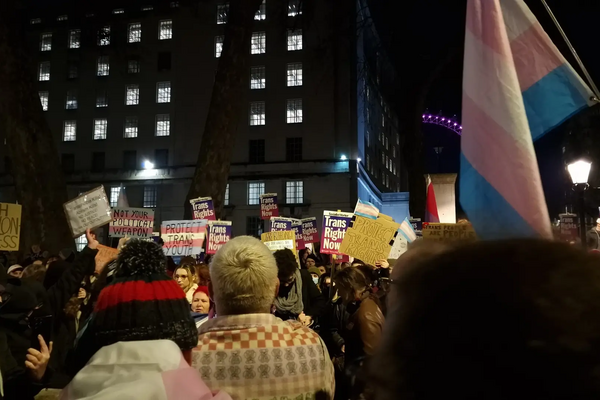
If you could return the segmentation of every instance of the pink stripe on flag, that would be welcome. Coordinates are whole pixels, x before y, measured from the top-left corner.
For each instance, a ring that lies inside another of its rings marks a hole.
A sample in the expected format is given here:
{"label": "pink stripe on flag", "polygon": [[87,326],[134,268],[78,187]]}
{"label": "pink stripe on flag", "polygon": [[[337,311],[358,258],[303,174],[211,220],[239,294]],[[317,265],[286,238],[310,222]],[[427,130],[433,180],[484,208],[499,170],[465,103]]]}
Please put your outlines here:
{"label": "pink stripe on flag", "polygon": [[493,0],[489,1],[484,1],[473,4],[473,8],[478,11],[467,13],[466,29],[470,31],[475,38],[479,40],[496,53],[503,56],[510,56],[510,49],[504,44],[507,39],[494,27],[499,26],[504,26],[504,20],[496,1]]}

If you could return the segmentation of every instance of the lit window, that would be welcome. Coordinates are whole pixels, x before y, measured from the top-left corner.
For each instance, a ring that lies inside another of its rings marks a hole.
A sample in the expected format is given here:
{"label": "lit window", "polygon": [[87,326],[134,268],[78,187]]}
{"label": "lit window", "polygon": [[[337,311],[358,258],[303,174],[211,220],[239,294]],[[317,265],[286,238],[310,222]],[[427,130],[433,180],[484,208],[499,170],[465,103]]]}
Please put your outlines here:
{"label": "lit window", "polygon": [[68,20],[68,16],[66,15],[61,15],[57,17],[57,21],[64,21]]}
{"label": "lit window", "polygon": [[168,114],[158,114],[156,117],[156,136],[169,136],[170,134],[170,115]]}
{"label": "lit window", "polygon": [[114,14],[124,14],[124,10],[122,9],[115,9],[111,12]]}
{"label": "lit window", "polygon": [[382,127],[385,127],[385,116],[386,115],[382,114],[382,118],[381,121]]}
{"label": "lit window", "polygon": [[251,76],[250,89],[264,89],[266,85],[265,70],[265,66],[255,66],[251,68]]}
{"label": "lit window", "polygon": [[216,36],[215,39],[215,57],[218,58],[220,57],[223,49],[224,40],[224,36]]}
{"label": "lit window", "polygon": [[261,125],[265,125],[266,121],[265,110],[265,102],[250,102],[250,125],[253,126]]}
{"label": "lit window", "polygon": [[76,79],[78,76],[78,66],[77,64],[73,62],[69,62],[68,67],[68,79]]}
{"label": "lit window", "polygon": [[75,49],[80,48],[81,42],[81,31],[78,29],[74,30],[70,30],[69,33],[69,42],[68,44],[70,49]]}
{"label": "lit window", "polygon": [[48,109],[49,96],[49,92],[47,91],[40,91],[39,94],[40,102],[42,106],[43,111],[47,111]]}
{"label": "lit window", "polygon": [[389,150],[389,142],[388,137],[385,137],[385,144],[386,150]]}
{"label": "lit window", "polygon": [[263,0],[260,6],[259,5],[259,9],[256,13],[254,17],[254,20],[265,20],[266,18],[266,0]]}
{"label": "lit window", "polygon": [[295,16],[300,15],[302,14],[302,10],[301,5],[302,0],[288,0],[288,16]]}
{"label": "lit window", "polygon": [[288,51],[293,51],[302,50],[303,43],[302,36],[302,31],[301,29],[297,29],[295,30],[288,30],[287,33],[287,47]]}
{"label": "lit window", "polygon": [[109,74],[110,67],[109,60],[109,56],[104,55],[106,56],[99,56],[97,62],[97,76],[108,76]]}
{"label": "lit window", "polygon": [[108,107],[108,97],[106,91],[101,91],[97,93],[96,102],[96,107],[99,108],[103,108]]}
{"label": "lit window", "polygon": [[302,63],[288,63],[287,66],[287,87],[298,86],[302,86],[303,82],[303,76]]}
{"label": "lit window", "polygon": [[400,143],[400,137],[399,133],[396,133],[396,144],[399,145]]}
{"label": "lit window", "polygon": [[145,6],[142,6],[141,10],[144,11],[152,11],[154,9],[153,6],[149,5]]}
{"label": "lit window", "polygon": [[157,205],[157,188],[154,186],[145,186],[144,188],[143,205],[144,208],[155,208]]}
{"label": "lit window", "polygon": [[141,27],[141,23],[130,23],[128,26],[128,43],[132,43],[141,42],[141,38],[142,32]]}
{"label": "lit window", "polygon": [[64,122],[63,133],[63,141],[67,142],[68,141],[75,141],[76,139],[76,132],[77,122],[74,120],[69,120]]}
{"label": "lit window", "polygon": [[80,252],[87,246],[87,239],[85,234],[83,234],[75,239],[76,247],[77,251]]}
{"label": "lit window", "polygon": [[248,182],[248,190],[247,195],[248,205],[256,205],[260,204],[260,195],[264,194],[265,186],[265,182]]}
{"label": "lit window", "polygon": [[299,204],[303,203],[303,181],[286,181],[286,200],[287,204]]}
{"label": "lit window", "polygon": [[40,36],[40,51],[50,51],[52,47],[52,33],[42,33]]}
{"label": "lit window", "polygon": [[126,117],[125,121],[124,134],[124,138],[136,138],[138,135],[138,118],[135,116],[128,116],[130,117]]}
{"label": "lit window", "polygon": [[136,84],[126,85],[126,105],[138,105],[139,103],[139,85]]}
{"label": "lit window", "polygon": [[392,148],[393,157],[396,157],[396,148],[394,145]]}
{"label": "lit window", "polygon": [[110,44],[110,38],[111,30],[110,26],[105,26],[98,31],[98,38],[97,42],[99,46],[106,46]]}
{"label": "lit window", "polygon": [[129,60],[128,63],[128,73],[131,74],[136,74],[140,72],[140,62],[137,60]]}
{"label": "lit window", "polygon": [[41,19],[39,18],[35,18],[30,20],[30,24],[39,24],[41,23]]}
{"label": "lit window", "polygon": [[229,8],[229,4],[227,3],[228,4],[223,4],[217,5],[217,24],[225,24],[227,23]]}
{"label": "lit window", "polygon": [[169,103],[171,100],[171,89],[170,82],[160,82],[158,83],[157,84],[157,100],[156,98],[157,103]]}
{"label": "lit window", "polygon": [[110,207],[117,207],[119,195],[120,193],[120,187],[111,187],[110,190]]}
{"label": "lit window", "polygon": [[229,184],[227,184],[224,198],[224,205],[227,206],[229,205],[230,201],[230,188]]}
{"label": "lit window", "polygon": [[170,3],[170,7],[173,8],[178,8],[179,6],[179,1],[173,1]]}
{"label": "lit window", "polygon": [[366,156],[366,166],[367,170],[370,170],[370,158],[368,153]]}
{"label": "lit window", "polygon": [[252,34],[251,43],[251,54],[262,54],[266,53],[266,32],[256,32]]}
{"label": "lit window", "polygon": [[107,135],[107,119],[95,119],[94,122],[94,135],[93,139],[96,140],[102,140],[106,139]]}
{"label": "lit window", "polygon": [[76,91],[72,90],[68,91],[67,92],[66,100],[66,104],[65,108],[73,110],[78,108],[77,95]]}
{"label": "lit window", "polygon": [[288,99],[287,104],[287,124],[294,123],[300,123],[303,121],[302,104],[302,99]]}
{"label": "lit window", "polygon": [[172,20],[161,20],[159,23],[159,40],[165,40],[172,39]]}

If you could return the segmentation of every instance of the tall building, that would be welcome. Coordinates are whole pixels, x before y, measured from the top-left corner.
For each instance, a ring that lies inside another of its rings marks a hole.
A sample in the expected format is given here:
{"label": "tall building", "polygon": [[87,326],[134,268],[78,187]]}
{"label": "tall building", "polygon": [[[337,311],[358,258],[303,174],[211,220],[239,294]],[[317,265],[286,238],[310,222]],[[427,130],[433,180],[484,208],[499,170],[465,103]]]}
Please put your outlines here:
{"label": "tall building", "polygon": [[[125,190],[130,206],[155,208],[156,227],[162,221],[183,218],[185,199],[195,167],[216,70],[223,43],[229,5],[223,1],[122,1],[122,5],[113,1],[81,3],[76,10],[64,8],[30,9],[29,33],[40,100],[56,142],[71,198],[102,184],[114,206],[121,190]],[[395,74],[377,44],[377,35],[364,0],[341,2],[330,0],[265,0],[256,15],[251,42],[251,62],[245,109],[234,146],[233,161],[225,198],[226,219],[233,221],[234,234],[259,234],[264,228],[259,209],[259,194],[278,192],[281,215],[321,218],[323,210],[352,210],[358,197],[373,202],[399,219],[408,214],[407,178],[402,161],[398,122],[387,101],[383,88],[388,87]],[[2,201],[15,201],[9,178],[3,170]]]}

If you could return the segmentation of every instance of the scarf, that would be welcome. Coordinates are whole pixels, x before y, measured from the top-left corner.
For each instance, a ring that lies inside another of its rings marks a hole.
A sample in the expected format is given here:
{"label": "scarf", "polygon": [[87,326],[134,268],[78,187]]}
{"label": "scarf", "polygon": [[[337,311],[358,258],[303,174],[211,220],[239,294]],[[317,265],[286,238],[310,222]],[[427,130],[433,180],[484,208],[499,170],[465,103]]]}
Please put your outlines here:
{"label": "scarf", "polygon": [[279,296],[275,298],[275,305],[278,311],[283,312],[288,312],[296,315],[300,315],[303,311],[304,306],[302,300],[302,280],[299,268],[295,273],[295,281],[289,292],[287,297],[281,297]]}

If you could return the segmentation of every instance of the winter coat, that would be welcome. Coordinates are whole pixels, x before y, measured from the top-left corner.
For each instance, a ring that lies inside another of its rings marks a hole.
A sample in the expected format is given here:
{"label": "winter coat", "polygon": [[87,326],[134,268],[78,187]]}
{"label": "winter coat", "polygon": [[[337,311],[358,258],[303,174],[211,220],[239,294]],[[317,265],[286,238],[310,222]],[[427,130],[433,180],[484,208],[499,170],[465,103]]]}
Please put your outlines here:
{"label": "winter coat", "polygon": [[346,366],[365,356],[372,356],[380,341],[384,321],[384,317],[377,296],[371,293],[368,297],[362,300],[354,313],[351,307],[348,308],[352,315],[348,318],[343,334],[345,342],[345,350]]}
{"label": "winter coat", "polygon": [[322,315],[326,304],[326,300],[321,293],[313,281],[310,273],[306,269],[301,269],[300,273],[302,280],[302,298],[305,316],[311,316],[314,320]]}

